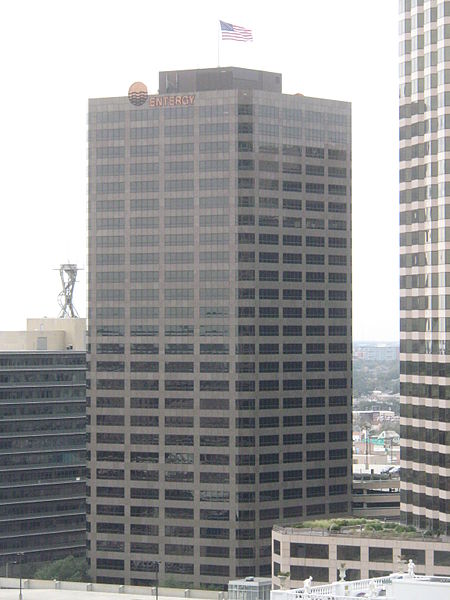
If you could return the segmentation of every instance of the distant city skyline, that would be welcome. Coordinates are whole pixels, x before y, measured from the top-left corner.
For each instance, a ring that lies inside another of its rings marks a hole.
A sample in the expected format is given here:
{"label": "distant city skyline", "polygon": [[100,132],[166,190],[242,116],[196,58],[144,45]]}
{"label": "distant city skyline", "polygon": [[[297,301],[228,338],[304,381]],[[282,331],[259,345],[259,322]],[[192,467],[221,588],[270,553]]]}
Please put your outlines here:
{"label": "distant city skyline", "polygon": [[[132,0],[125,7],[117,1],[80,2],[71,7],[49,0],[36,4],[28,0],[3,7],[4,30],[0,44],[6,60],[1,84],[3,101],[2,122],[3,209],[0,229],[1,273],[4,291],[0,299],[0,329],[21,329],[27,316],[57,316],[60,284],[56,269],[67,260],[86,267],[87,139],[87,97],[125,96],[132,81],[144,81],[151,91],[157,91],[157,69],[217,67],[219,19],[253,29],[253,43],[220,42],[220,64],[283,72],[283,92],[350,101],[353,105],[353,252],[354,340],[398,340],[398,239],[397,4],[386,0],[374,4],[358,0],[300,2],[293,5],[284,0],[278,3],[276,12],[269,2],[230,2],[220,11],[215,3],[195,1],[188,4],[176,0],[165,6],[151,6]],[[86,271],[81,271],[75,291],[75,305],[81,317],[86,315]]]}

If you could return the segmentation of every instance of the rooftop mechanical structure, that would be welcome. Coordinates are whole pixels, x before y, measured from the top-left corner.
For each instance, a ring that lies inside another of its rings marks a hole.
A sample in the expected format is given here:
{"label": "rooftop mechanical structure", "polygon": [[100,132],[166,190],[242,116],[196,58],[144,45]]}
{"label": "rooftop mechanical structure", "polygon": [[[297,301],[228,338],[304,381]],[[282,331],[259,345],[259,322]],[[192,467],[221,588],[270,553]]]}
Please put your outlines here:
{"label": "rooftop mechanical structure", "polygon": [[59,270],[63,290],[58,294],[58,302],[61,308],[58,318],[78,318],[79,316],[73,304],[73,299],[74,289],[78,272],[78,268],[76,264],[65,263],[67,264],[61,264]]}

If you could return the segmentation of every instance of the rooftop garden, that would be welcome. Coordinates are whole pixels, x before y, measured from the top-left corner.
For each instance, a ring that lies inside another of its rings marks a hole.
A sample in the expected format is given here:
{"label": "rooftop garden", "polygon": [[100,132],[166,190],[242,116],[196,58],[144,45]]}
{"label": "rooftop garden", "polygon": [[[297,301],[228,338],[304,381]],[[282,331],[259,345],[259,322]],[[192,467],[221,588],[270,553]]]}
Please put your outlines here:
{"label": "rooftop garden", "polygon": [[332,533],[353,534],[358,535],[378,537],[431,537],[436,534],[430,531],[421,532],[414,527],[405,525],[398,523],[381,521],[376,519],[354,518],[337,518],[335,519],[325,519],[306,521],[294,525],[295,528],[304,529],[323,530]]}

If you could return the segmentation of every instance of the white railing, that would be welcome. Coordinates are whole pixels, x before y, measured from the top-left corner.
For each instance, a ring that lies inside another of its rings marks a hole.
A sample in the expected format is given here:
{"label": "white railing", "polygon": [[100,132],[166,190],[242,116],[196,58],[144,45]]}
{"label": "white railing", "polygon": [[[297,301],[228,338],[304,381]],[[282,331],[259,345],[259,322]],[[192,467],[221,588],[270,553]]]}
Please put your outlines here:
{"label": "white railing", "polygon": [[426,576],[413,575],[412,577],[403,573],[394,573],[388,576],[354,581],[341,581],[329,584],[310,587],[309,589],[301,588],[286,590],[278,590],[272,591],[272,600],[354,600],[363,596],[368,597],[376,597],[380,591],[384,591],[386,600],[393,599],[392,592],[392,585],[393,581],[407,581],[428,582],[450,584],[450,577]]}
{"label": "white railing", "polygon": [[364,591],[368,591],[371,584],[377,586],[377,588],[382,587],[386,585],[390,585],[393,578],[397,576],[396,574],[394,574],[384,577],[382,577],[348,582],[349,589],[352,591],[358,591],[356,592]]}
{"label": "white railing", "polygon": [[[341,598],[349,599],[359,597],[360,592],[368,592],[373,589],[382,590],[387,590],[394,578],[401,577],[401,574],[393,574],[389,576],[362,580],[354,581],[342,581],[324,585],[311,587],[308,591],[304,588],[300,588],[288,590],[281,590],[274,592],[274,599],[278,597],[281,600],[337,600]],[[385,598],[391,597],[386,594]]]}

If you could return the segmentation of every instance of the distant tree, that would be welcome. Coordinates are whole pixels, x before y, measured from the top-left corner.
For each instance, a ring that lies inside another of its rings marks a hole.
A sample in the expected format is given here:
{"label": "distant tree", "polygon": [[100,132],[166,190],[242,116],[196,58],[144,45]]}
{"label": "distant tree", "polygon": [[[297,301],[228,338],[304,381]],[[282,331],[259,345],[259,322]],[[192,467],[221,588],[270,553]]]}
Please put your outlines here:
{"label": "distant tree", "polygon": [[88,568],[87,561],[81,557],[68,556],[68,557],[46,564],[37,569],[34,574],[35,579],[53,580],[54,579],[61,581],[77,581],[82,582],[89,581]]}
{"label": "distant tree", "polygon": [[370,361],[357,358],[353,360],[353,383],[354,397],[356,398],[370,395],[375,389],[386,393],[398,393],[399,389],[399,363],[397,360],[393,361]]}
{"label": "distant tree", "polygon": [[400,432],[400,424],[399,422],[395,422],[382,420],[379,424],[381,430],[389,431],[393,431],[399,434]]}

